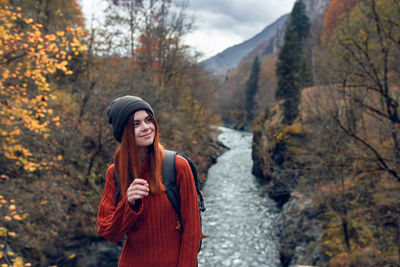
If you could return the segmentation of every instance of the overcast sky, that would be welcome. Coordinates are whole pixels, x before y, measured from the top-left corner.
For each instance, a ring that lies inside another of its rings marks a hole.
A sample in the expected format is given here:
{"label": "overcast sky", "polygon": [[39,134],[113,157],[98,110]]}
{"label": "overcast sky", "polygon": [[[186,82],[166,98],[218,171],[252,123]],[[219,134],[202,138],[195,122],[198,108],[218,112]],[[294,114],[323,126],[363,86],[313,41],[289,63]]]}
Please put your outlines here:
{"label": "overcast sky", "polygon": [[[220,52],[229,47],[249,39],[283,15],[290,12],[294,4],[295,0],[188,0],[189,5],[187,12],[195,17],[194,27],[193,31],[186,36],[186,43],[203,54],[203,59],[210,57]],[[102,0],[80,0],[82,4],[83,12],[86,18],[90,17],[93,13],[100,12],[105,6]]]}

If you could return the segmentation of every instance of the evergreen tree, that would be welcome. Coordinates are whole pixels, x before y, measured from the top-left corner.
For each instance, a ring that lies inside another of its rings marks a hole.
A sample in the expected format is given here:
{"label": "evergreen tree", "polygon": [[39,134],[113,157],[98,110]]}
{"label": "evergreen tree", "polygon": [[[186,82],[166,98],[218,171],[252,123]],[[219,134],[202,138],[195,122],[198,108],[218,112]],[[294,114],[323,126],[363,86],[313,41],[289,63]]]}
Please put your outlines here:
{"label": "evergreen tree", "polygon": [[310,83],[310,72],[305,59],[302,54],[302,40],[308,36],[310,26],[308,18],[305,13],[305,6],[302,0],[295,2],[285,34],[284,40],[284,44],[279,52],[276,73],[278,77],[278,87],[276,93],[276,98],[279,100],[284,100],[283,106],[284,118],[284,123],[290,124],[295,120],[299,113],[298,106],[300,102],[301,88]]}
{"label": "evergreen tree", "polygon": [[287,30],[286,29],[284,44],[279,53],[276,72],[278,77],[278,88],[276,92],[276,98],[279,100],[284,100],[283,106],[284,120],[285,123],[291,124],[298,115],[298,107],[300,100],[300,91],[299,87],[301,79],[299,72],[301,65],[301,49],[298,35],[294,31],[290,24]]}
{"label": "evergreen tree", "polygon": [[295,31],[298,35],[300,39],[300,41],[305,38],[308,37],[310,27],[310,23],[308,18],[306,14],[306,7],[304,3],[300,0],[295,3],[290,16],[290,22]]}
{"label": "evergreen tree", "polygon": [[260,62],[257,56],[256,56],[252,64],[252,66],[250,76],[246,83],[246,101],[245,106],[247,115],[246,120],[246,124],[248,125],[253,121],[254,117],[254,99],[255,95],[257,92],[258,88],[258,84],[260,69]]}

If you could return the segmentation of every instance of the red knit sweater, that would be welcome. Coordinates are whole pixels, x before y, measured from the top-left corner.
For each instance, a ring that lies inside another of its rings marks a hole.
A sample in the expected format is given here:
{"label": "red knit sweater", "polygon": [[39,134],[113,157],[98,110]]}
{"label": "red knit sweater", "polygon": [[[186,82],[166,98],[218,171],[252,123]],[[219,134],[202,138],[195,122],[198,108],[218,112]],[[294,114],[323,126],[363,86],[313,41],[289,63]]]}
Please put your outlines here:
{"label": "red knit sweater", "polygon": [[[189,164],[184,158],[177,156],[176,162],[177,186],[180,192],[181,206],[182,229],[177,231],[177,215],[165,193],[159,194],[150,194],[142,200],[139,209],[133,210],[127,202],[126,195],[115,208],[115,196],[116,188],[113,176],[114,164],[109,167],[106,174],[106,182],[98,213],[98,230],[101,235],[111,242],[117,242],[127,235],[119,261],[119,267],[131,266],[140,267],[196,267],[197,255],[201,237],[201,230],[198,201],[194,182]],[[149,175],[146,159],[142,165],[142,178],[147,179]]]}

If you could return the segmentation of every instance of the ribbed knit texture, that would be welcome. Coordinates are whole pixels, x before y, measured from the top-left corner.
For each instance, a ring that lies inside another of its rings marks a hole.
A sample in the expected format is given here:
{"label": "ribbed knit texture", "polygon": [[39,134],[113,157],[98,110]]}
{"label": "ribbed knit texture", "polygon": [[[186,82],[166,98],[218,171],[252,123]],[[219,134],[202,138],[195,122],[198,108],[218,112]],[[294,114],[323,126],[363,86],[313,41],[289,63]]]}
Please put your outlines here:
{"label": "ribbed knit texture", "polygon": [[[114,164],[109,167],[106,174],[106,182],[98,213],[98,230],[101,235],[111,242],[117,242],[127,235],[119,261],[119,266],[142,267],[195,267],[201,236],[201,228],[197,195],[189,163],[183,158],[178,155],[176,160],[177,180],[177,186],[180,192],[181,204],[182,230],[176,230],[177,222],[177,215],[165,193],[156,195],[150,194],[142,200],[138,210],[133,210],[127,202],[126,195],[115,208],[115,196],[116,188],[113,177]],[[142,178],[148,179],[149,172],[146,159],[142,165]]]}

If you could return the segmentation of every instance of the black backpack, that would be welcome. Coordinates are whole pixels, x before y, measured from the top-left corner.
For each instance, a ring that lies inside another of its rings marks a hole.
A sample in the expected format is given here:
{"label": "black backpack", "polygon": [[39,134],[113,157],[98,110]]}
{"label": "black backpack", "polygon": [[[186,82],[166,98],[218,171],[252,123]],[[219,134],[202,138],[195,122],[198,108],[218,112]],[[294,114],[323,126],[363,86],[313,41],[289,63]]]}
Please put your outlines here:
{"label": "black backpack", "polygon": [[[179,190],[176,184],[176,156],[179,155],[185,158],[188,162],[190,166],[193,176],[197,193],[200,212],[204,212],[206,209],[205,207],[203,195],[201,191],[201,184],[200,180],[198,176],[197,168],[193,161],[187,156],[176,152],[168,150],[164,150],[164,158],[162,174],[163,178],[163,184],[167,187],[165,192],[167,196],[178,216],[178,224],[181,225],[180,204],[180,199]],[[119,179],[114,167],[114,181],[117,187],[117,190],[115,196],[115,204],[117,207],[119,196],[121,191],[119,183]],[[205,235],[202,236],[205,237]]]}

